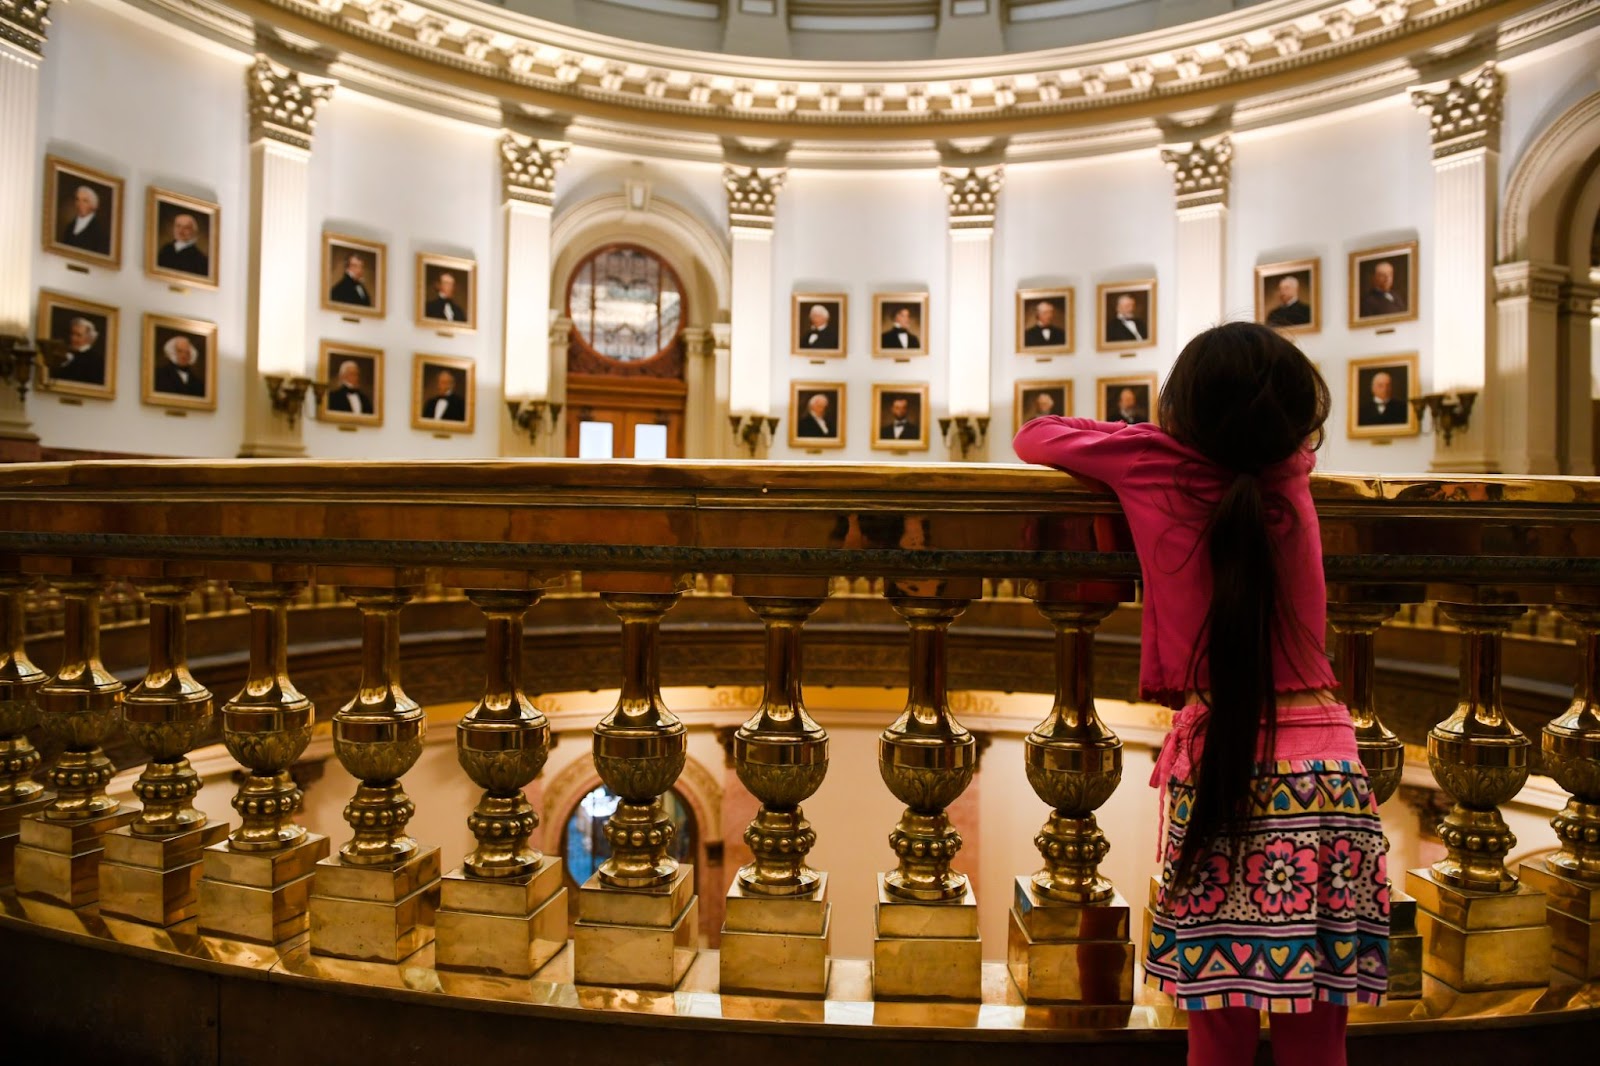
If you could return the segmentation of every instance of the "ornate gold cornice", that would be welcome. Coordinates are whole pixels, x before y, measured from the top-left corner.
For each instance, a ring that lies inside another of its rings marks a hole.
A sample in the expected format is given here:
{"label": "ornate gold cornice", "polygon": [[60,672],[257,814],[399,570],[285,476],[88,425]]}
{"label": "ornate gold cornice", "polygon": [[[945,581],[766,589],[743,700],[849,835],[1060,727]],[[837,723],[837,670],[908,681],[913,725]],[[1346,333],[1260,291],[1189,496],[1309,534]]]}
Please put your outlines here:
{"label": "ornate gold cornice", "polygon": [[259,53],[247,73],[252,142],[264,139],[274,140],[309,151],[312,143],[317,107],[331,96],[334,86],[331,80],[303,75]]}
{"label": "ornate gold cornice", "polygon": [[994,224],[999,194],[1004,182],[1004,165],[997,164],[977,167],[946,166],[940,167],[940,176],[946,190],[950,228],[954,230],[992,228]]}
{"label": "ornate gold cornice", "polygon": [[727,196],[730,227],[735,227],[770,230],[773,226],[777,197],[787,177],[787,167],[769,168],[724,164],[723,181]]}
{"label": "ornate gold cornice", "polygon": [[504,200],[531,203],[548,207],[553,205],[557,169],[568,157],[570,146],[564,142],[546,141],[509,131],[503,132],[500,143],[503,195]]}
{"label": "ornate gold cornice", "polygon": [[51,0],[0,0],[0,40],[8,41],[28,51],[42,56],[49,23],[48,12]]}
{"label": "ornate gold cornice", "polygon": [[1413,104],[1429,116],[1435,159],[1481,148],[1498,151],[1504,89],[1504,79],[1491,61],[1472,73],[1450,81],[1438,88],[1416,88],[1410,93]]}
{"label": "ornate gold cornice", "polygon": [[1178,209],[1217,205],[1227,207],[1231,173],[1232,139],[1225,134],[1213,139],[1194,142],[1185,147],[1161,149],[1162,158],[1173,176]]}

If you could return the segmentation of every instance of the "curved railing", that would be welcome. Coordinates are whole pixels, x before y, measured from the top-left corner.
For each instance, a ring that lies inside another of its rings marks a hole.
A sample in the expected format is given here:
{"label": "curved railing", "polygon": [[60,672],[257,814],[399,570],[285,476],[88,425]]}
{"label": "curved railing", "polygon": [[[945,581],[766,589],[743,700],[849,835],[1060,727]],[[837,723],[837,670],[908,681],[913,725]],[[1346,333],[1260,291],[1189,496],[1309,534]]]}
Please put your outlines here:
{"label": "curved railing", "polygon": [[[446,997],[548,1007],[762,1018],[828,1026],[860,1012],[803,1009],[805,999],[868,1004],[867,1020],[947,1028],[965,1013],[896,1014],[897,1002],[930,999],[973,1006],[972,1025],[1072,1038],[1074,1023],[1138,1031],[1170,1025],[1171,1011],[1133,994],[1137,885],[1111,886],[1097,869],[1106,841],[1094,815],[1121,778],[1121,744],[1094,711],[1094,633],[1102,618],[1133,595],[1137,567],[1115,499],[1048,471],[990,466],[518,463],[353,464],[172,462],[53,464],[0,468],[0,752],[0,860],[16,886],[1,894],[0,938],[46,966],[115,944],[124,962],[315,990]],[[1458,707],[1427,736],[1429,766],[1455,804],[1439,826],[1447,856],[1396,881],[1392,995],[1413,1020],[1482,1011],[1559,1024],[1591,1018],[1600,877],[1600,490],[1596,480],[1316,478],[1338,671],[1378,793],[1397,787],[1404,748],[1375,711],[1374,634],[1401,606],[1429,602],[1458,629],[1462,660]],[[910,632],[906,708],[880,740],[880,773],[906,810],[890,839],[899,861],[880,878],[872,965],[829,959],[827,878],[806,863],[814,836],[801,804],[826,782],[828,736],[803,709],[801,646],[806,622],[839,579],[876,580]],[[1017,872],[1006,968],[986,973],[959,838],[946,813],[975,770],[974,738],[949,709],[947,632],[988,581],[1026,592],[1055,633],[1056,705],[1025,743],[1028,782],[1054,811],[1037,836],[1039,868]],[[684,725],[660,702],[660,624],[698,571],[724,574],[766,628],[765,697],[731,744],[736,773],[761,805],[745,836],[754,857],[728,888],[720,951],[697,954],[695,882],[671,856],[671,828],[658,803],[684,765]],[[546,591],[576,581],[602,599],[620,621],[620,698],[594,732],[595,770],[620,802],[606,829],[611,856],[579,890],[571,929],[559,861],[528,846],[535,819],[522,791],[544,764],[550,729],[521,680],[521,635]],[[457,870],[442,871],[438,848],[405,834],[415,807],[402,782],[421,749],[426,716],[399,682],[399,613],[426,585],[461,588],[485,619],[483,693],[457,727],[458,755],[482,798],[465,817],[478,845]],[[310,739],[314,711],[287,674],[288,608],[312,578],[355,602],[362,616],[362,679],[331,720],[335,756],[359,783],[346,809],[350,837],[333,843],[295,823],[300,794],[287,769]],[[1572,705],[1533,741],[1506,716],[1500,687],[1502,638],[1533,607],[1555,607],[1579,634],[1584,667]],[[222,580],[250,608],[249,680],[220,706],[186,666],[186,611],[198,583]],[[130,581],[147,603],[148,672],[129,690],[102,666],[99,597],[111,581]],[[1551,858],[1506,868],[1514,839],[1500,814],[1537,764],[1572,796],[1553,823],[1562,846]],[[207,821],[192,804],[199,781],[185,756],[216,720],[242,771],[234,825]],[[61,668],[48,677],[23,650],[23,605],[42,579],[62,597]],[[103,741],[119,723],[148,756],[135,787],[139,808],[110,799]],[[42,774],[27,733],[37,724],[61,750]],[[615,990],[703,990],[665,1001]],[[793,1008],[750,1009],[769,995],[796,997]],[[49,989],[27,988],[23,997],[48,1015]]]}

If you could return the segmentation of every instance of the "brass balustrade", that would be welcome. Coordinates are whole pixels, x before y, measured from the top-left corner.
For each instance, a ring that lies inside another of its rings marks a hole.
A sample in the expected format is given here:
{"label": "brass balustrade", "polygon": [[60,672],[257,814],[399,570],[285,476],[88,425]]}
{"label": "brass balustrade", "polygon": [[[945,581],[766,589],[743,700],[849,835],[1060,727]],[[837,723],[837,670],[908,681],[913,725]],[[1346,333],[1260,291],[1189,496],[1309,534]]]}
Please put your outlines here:
{"label": "brass balustrade", "polygon": [[[341,464],[86,463],[0,468],[0,861],[15,851],[15,891],[0,890],[0,936],[38,926],[115,939],[101,912],[167,930],[139,941],[180,955],[423,991],[565,1006],[657,1010],[698,954],[698,896],[661,803],[685,765],[686,728],[661,700],[662,622],[699,573],[723,574],[766,631],[765,687],[758,710],[732,737],[733,768],[761,805],[745,834],[754,859],[727,878],[721,1016],[734,1018],[748,994],[836,998],[855,978],[828,956],[827,875],[806,862],[816,836],[800,805],[829,784],[827,735],[804,708],[802,629],[831,593],[884,596],[910,632],[905,711],[882,734],[878,758],[885,786],[906,807],[884,850],[896,863],[879,878],[872,992],[886,1022],[905,999],[1049,1005],[1015,1014],[1015,1027],[1157,1025],[1135,1005],[1133,909],[1099,869],[1111,841],[1095,817],[1122,779],[1122,743],[1094,706],[1096,627],[1129,595],[1138,569],[1114,499],[1052,472],[1015,468],[553,463]],[[1313,487],[1323,525],[1333,649],[1360,746],[1380,798],[1398,786],[1405,751],[1378,711],[1376,634],[1401,605],[1434,600],[1461,635],[1460,701],[1428,734],[1428,764],[1455,804],[1439,828],[1447,857],[1404,878],[1412,900],[1395,893],[1396,996],[1436,993],[1412,1017],[1438,1017],[1460,993],[1533,988],[1526,1008],[1592,1010],[1592,990],[1553,999],[1552,982],[1596,979],[1600,885],[1600,481],[1318,477]],[[970,602],[1025,592],[1054,630],[1055,700],[1024,744],[1024,773],[1051,813],[1035,839],[1043,866],[1016,874],[1003,990],[988,987],[972,892],[949,811],[973,779],[979,745],[950,709],[948,633]],[[611,853],[578,892],[570,951],[560,861],[529,844],[538,817],[523,795],[550,750],[550,728],[523,688],[524,620],[557,579],[601,596],[621,624],[618,704],[594,729],[594,769],[619,802],[605,830]],[[406,835],[415,804],[400,782],[421,751],[427,716],[400,685],[400,612],[424,586],[463,587],[484,620],[484,689],[457,729],[458,758],[480,797],[465,818],[477,847],[442,879],[437,847]],[[301,797],[287,771],[309,740],[316,712],[287,676],[288,608],[312,580],[351,599],[362,616],[362,681],[330,721],[336,757],[359,782],[345,812],[351,836],[337,851],[294,821]],[[197,783],[186,759],[211,715],[212,697],[187,670],[184,619],[203,580],[213,607],[242,599],[251,615],[249,680],[221,710],[222,739],[245,770],[234,803],[238,826],[207,825],[191,805]],[[1570,710],[1544,728],[1542,758],[1502,708],[1500,645],[1529,608],[1557,607],[1579,635],[1584,661]],[[99,662],[100,594],[113,577],[133,577],[148,605],[149,659],[144,681],[130,693]],[[1572,796],[1555,822],[1562,849],[1515,872],[1505,862],[1515,841],[1500,811],[1541,766]],[[47,680],[23,651],[24,601],[42,580],[61,594],[63,665]],[[104,791],[112,769],[100,747],[120,720],[150,757],[134,790],[144,807],[125,810]],[[119,905],[127,866],[151,872],[158,907]],[[58,748],[39,786],[27,733],[36,723]],[[132,862],[123,838],[156,850]],[[797,1008],[772,1016],[827,1021]]]}

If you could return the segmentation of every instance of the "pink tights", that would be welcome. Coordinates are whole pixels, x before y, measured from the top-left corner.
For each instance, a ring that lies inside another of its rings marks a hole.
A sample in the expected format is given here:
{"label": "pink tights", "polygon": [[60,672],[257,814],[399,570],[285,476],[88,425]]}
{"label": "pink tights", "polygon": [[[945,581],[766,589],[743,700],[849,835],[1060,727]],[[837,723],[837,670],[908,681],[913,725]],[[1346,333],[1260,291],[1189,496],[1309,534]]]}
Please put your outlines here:
{"label": "pink tights", "polygon": [[[1348,1008],[1317,1001],[1311,1012],[1299,1014],[1277,1013],[1269,1014],[1274,1062],[1278,1066],[1346,1066],[1345,1031]],[[1260,1012],[1250,1008],[1230,1007],[1192,1012],[1188,1015],[1188,1066],[1249,1066],[1253,1061],[1259,1034]]]}

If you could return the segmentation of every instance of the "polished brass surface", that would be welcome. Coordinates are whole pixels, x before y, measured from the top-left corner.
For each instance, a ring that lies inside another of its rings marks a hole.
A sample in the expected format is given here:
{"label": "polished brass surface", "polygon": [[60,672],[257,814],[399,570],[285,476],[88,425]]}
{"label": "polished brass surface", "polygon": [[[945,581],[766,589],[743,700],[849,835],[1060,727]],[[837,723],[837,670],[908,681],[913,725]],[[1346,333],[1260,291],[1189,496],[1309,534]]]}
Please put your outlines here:
{"label": "polished brass surface", "polygon": [[41,814],[23,819],[14,853],[16,892],[20,896],[74,908],[93,903],[98,899],[100,890],[99,867],[104,850],[104,835],[131,822],[138,811],[118,805],[91,817],[79,817],[68,820],[49,820],[47,807]]}
{"label": "polished brass surface", "polygon": [[1503,634],[1527,610],[1524,605],[1446,603],[1441,609],[1462,630],[1461,696],[1454,713],[1430,731],[1427,744],[1430,768],[1440,787],[1452,796],[1456,804],[1437,830],[1447,849],[1446,857],[1433,864],[1433,876],[1442,884],[1473,892],[1509,892],[1516,887],[1516,877],[1505,866],[1505,857],[1517,841],[1498,809],[1520,791],[1527,778],[1530,741],[1506,718],[1501,700],[1501,655]]}
{"label": "polished brass surface", "polygon": [[1019,876],[1014,884],[1014,902],[1008,917],[1007,964],[1021,996],[1030,1004],[1132,1005],[1135,949],[1130,939],[1131,909],[1119,893],[1092,904],[1064,904],[1042,896],[1035,882]]}
{"label": "polished brass surface", "polygon": [[1570,877],[1549,866],[1546,862],[1523,863],[1520,869],[1523,884],[1545,895],[1548,902],[1546,917],[1552,933],[1552,968],[1581,981],[1591,981],[1600,978],[1600,884]]}
{"label": "polished brass surface", "polygon": [[311,951],[319,955],[371,962],[399,962],[434,939],[434,918],[440,891],[439,849],[435,847],[414,847],[403,861],[383,865],[351,863],[342,855],[321,860],[316,864],[309,901]]}
{"label": "polished brass surface", "polygon": [[1424,991],[1423,968],[1424,948],[1422,938],[1417,929],[1418,901],[1391,884],[1390,909],[1388,997],[1391,1002],[1418,999]]}
{"label": "polished brass surface", "polygon": [[238,851],[231,840],[206,848],[203,858],[203,873],[198,887],[199,927],[202,932],[262,945],[278,945],[309,930],[309,903],[315,864],[329,856],[330,844],[328,837],[308,832],[297,840],[270,851]]}
{"label": "polished brass surface", "polygon": [[609,985],[624,988],[670,991],[678,986],[698,951],[698,896],[694,894],[692,866],[676,863],[671,878],[663,884],[620,888],[602,881],[596,872],[579,889],[577,922],[573,925],[574,979],[578,985]]}
{"label": "polished brass surface", "polygon": [[1329,590],[1328,619],[1335,636],[1334,653],[1335,670],[1346,705],[1354,721],[1357,747],[1371,783],[1375,801],[1380,805],[1390,797],[1399,785],[1404,766],[1404,744],[1382,721],[1377,711],[1375,691],[1376,670],[1375,661],[1376,634],[1398,609],[1397,604],[1337,600],[1335,590]]}
{"label": "polished brass surface", "polygon": [[[36,579],[17,571],[0,569],[0,819],[4,812],[35,804],[44,794],[44,787],[32,779],[42,760],[25,735],[39,720],[38,690],[48,676],[28,659],[24,646],[24,602],[28,591]],[[7,823],[0,821],[0,840],[6,835]],[[9,883],[9,877],[0,876],[0,883]]]}
{"label": "polished brass surface", "polygon": [[1407,871],[1406,890],[1417,899],[1416,924],[1423,941],[1423,973],[1462,993],[1521,988],[1537,988],[1548,984],[1551,967],[1552,932],[1545,919],[1547,896],[1523,883],[1515,883],[1507,890],[1474,891],[1439,882],[1436,871],[1425,869]]}
{"label": "polished brass surface", "polygon": [[42,814],[51,821],[95,820],[118,811],[120,804],[104,792],[114,769],[99,746],[121,718],[125,686],[107,671],[100,661],[100,596],[105,579],[68,564],[68,572],[51,578],[64,600],[62,661],[57,673],[38,688],[41,730],[64,748],[49,767],[48,779],[57,796]]}
{"label": "polished brass surface", "polygon": [[99,912],[158,927],[170,927],[193,918],[197,912],[198,885],[202,875],[202,850],[224,840],[229,827],[220,823],[202,823],[180,831],[157,835],[140,832],[138,820],[104,835],[104,852],[99,867]]}
{"label": "polished brass surface", "polygon": [[982,992],[982,954],[976,900],[970,885],[964,882],[961,896],[937,901],[905,900],[890,889],[889,875],[879,875],[875,922],[872,991],[874,1000],[926,1000],[977,1001]]}
{"label": "polished brass surface", "polygon": [[900,861],[897,869],[886,876],[884,889],[893,897],[910,901],[960,901],[968,892],[967,876],[951,869],[951,862],[963,843],[945,811],[969,786],[976,768],[976,742],[971,732],[954,719],[948,704],[946,643],[949,625],[966,609],[969,599],[892,595],[889,601],[909,626],[911,637],[910,676],[905,710],[879,738],[879,770],[890,792],[908,807],[890,836],[890,844]]}
{"label": "polished brass surface", "polygon": [[435,964],[438,968],[517,977],[530,977],[566,946],[568,933],[567,900],[561,859],[542,855],[534,865],[515,875],[485,878],[465,869],[449,872],[440,881],[440,903],[435,915]]}
{"label": "polished brass surface", "polygon": [[1552,872],[1577,881],[1600,885],[1600,608],[1569,606],[1562,612],[1579,629],[1583,660],[1572,703],[1566,712],[1545,726],[1542,736],[1542,768],[1572,795],[1564,810],[1551,820],[1561,844],[1560,850],[1544,861]]}

